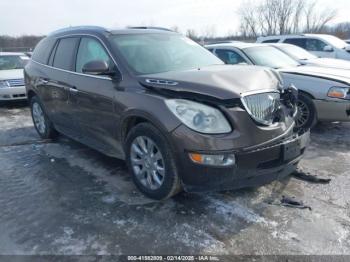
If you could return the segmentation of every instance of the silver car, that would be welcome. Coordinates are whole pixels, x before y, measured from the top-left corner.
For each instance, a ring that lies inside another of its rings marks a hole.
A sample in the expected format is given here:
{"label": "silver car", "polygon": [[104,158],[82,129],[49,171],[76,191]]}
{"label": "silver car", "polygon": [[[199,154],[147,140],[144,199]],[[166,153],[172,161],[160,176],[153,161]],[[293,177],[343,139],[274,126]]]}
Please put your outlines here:
{"label": "silver car", "polygon": [[298,112],[297,123],[298,126],[307,128],[312,126],[318,121],[350,121],[350,80],[349,71],[345,70],[310,66],[303,66],[298,62],[292,58],[276,48],[265,44],[237,43],[209,45],[205,47],[215,54],[227,64],[246,64],[264,66],[276,69],[281,75],[285,85],[294,84],[299,90]]}
{"label": "silver car", "polygon": [[276,43],[278,44],[270,44],[270,45],[275,47],[299,62],[300,64],[305,65],[317,66],[324,67],[350,70],[350,61],[339,59],[318,57],[302,48],[299,47],[294,45],[288,44]]}
{"label": "silver car", "polygon": [[0,101],[19,100],[25,100],[27,99],[25,87],[24,82],[23,68],[29,59],[29,57],[22,53],[12,53],[10,52],[6,53],[0,52]]}

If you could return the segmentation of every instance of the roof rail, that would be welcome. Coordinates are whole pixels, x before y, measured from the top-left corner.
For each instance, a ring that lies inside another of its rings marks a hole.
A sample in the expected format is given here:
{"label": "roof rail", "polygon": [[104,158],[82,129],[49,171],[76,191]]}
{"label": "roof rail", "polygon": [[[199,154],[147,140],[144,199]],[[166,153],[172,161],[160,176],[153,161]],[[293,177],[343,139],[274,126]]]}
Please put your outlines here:
{"label": "roof rail", "polygon": [[221,44],[225,44],[234,43],[241,42],[243,41],[234,40],[230,40],[224,41],[225,40],[221,41],[217,41],[211,42],[210,41],[206,43],[208,45]]}
{"label": "roof rail", "polygon": [[72,27],[68,27],[56,30],[50,33],[49,35],[52,35],[60,33],[66,32],[70,30],[78,30],[91,29],[105,31],[109,31],[106,28],[98,26],[70,26]]}
{"label": "roof rail", "polygon": [[174,32],[173,30],[166,28],[162,27],[146,26],[131,26],[126,28],[131,29],[148,29],[161,30],[165,31]]}
{"label": "roof rail", "polygon": [[292,36],[305,36],[305,33],[296,33],[294,34],[287,34],[277,35],[279,34],[271,35],[263,35],[256,37],[259,38],[273,37],[277,37]]}

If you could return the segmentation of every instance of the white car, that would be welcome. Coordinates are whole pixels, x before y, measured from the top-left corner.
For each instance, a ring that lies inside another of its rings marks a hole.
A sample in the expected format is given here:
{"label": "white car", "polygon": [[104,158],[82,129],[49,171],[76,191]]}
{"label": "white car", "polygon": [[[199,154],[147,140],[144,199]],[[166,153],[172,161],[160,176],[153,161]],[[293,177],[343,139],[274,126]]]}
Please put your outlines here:
{"label": "white car", "polygon": [[275,44],[270,44],[270,45],[275,47],[299,62],[299,63],[303,65],[307,65],[325,67],[350,70],[350,61],[343,60],[339,59],[327,58],[320,58],[312,54],[304,49],[294,45],[289,44],[277,43]]}
{"label": "white car", "polygon": [[260,37],[257,39],[257,43],[285,43],[295,45],[300,47],[306,50],[319,57],[323,57],[339,59],[350,60],[350,45],[343,40],[331,35],[319,34],[303,34],[299,35],[286,35],[274,36]]}
{"label": "white car", "polygon": [[245,64],[263,66],[275,69],[281,74],[285,86],[294,85],[298,88],[299,92],[297,126],[306,128],[310,127],[318,121],[342,121],[346,122],[350,121],[350,78],[348,70],[344,70],[310,66],[303,66],[292,58],[276,48],[265,44],[237,43],[225,44],[209,45],[205,47],[211,51],[227,64]]}
{"label": "white car", "polygon": [[19,100],[25,100],[27,99],[25,86],[24,81],[23,69],[29,59],[29,57],[22,53],[6,53],[0,52],[0,101]]}

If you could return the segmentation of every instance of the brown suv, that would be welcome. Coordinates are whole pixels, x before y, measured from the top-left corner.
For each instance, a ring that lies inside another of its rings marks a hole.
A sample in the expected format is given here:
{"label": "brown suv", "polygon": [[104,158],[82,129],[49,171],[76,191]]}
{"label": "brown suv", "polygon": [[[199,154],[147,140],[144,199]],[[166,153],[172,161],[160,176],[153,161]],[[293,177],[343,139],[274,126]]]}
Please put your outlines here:
{"label": "brown suv", "polygon": [[111,31],[97,27],[80,27],[60,30],[51,34],[41,41],[35,49],[32,59],[25,68],[25,81],[34,123],[39,135],[44,138],[52,138],[59,132],[111,156],[126,160],[135,184],[146,195],[155,199],[163,199],[171,196],[183,189],[192,192],[230,189],[257,186],[288,175],[294,171],[305,149],[309,133],[295,129],[295,95],[292,90],[282,88],[277,73],[266,68],[226,65],[208,51],[182,35],[162,29],[139,28]]}

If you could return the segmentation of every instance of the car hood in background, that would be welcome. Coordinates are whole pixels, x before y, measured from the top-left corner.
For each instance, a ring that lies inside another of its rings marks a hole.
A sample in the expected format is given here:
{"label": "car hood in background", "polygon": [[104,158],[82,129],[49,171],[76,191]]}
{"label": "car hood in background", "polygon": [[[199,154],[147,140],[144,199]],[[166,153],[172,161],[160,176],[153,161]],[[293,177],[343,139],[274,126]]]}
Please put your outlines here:
{"label": "car hood in background", "polygon": [[[242,94],[249,92],[257,92],[263,90],[277,89],[279,85],[277,77],[273,74],[271,70],[263,67],[252,66],[242,65],[244,66],[234,65],[215,65],[197,69],[182,71],[175,71],[146,75],[140,76],[139,81],[145,86],[165,89],[171,91],[175,91],[185,93],[199,94],[212,97],[223,100],[238,98],[240,98]],[[161,81],[169,81],[166,83]]]}
{"label": "car hood in background", "polygon": [[23,69],[13,69],[11,70],[0,70],[0,80],[17,79],[23,79],[24,77]]}
{"label": "car hood in background", "polygon": [[339,59],[325,58],[316,58],[314,59],[304,60],[300,62],[307,64],[305,65],[310,65],[326,67],[341,69],[350,70],[350,62],[346,60]]}
{"label": "car hood in background", "polygon": [[350,85],[350,74],[349,70],[343,69],[329,68],[325,67],[307,66],[301,66],[297,67],[282,69],[277,70],[281,73],[286,73],[291,74],[302,75],[319,78],[322,78],[334,81],[340,82],[345,84]]}

